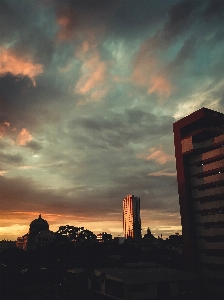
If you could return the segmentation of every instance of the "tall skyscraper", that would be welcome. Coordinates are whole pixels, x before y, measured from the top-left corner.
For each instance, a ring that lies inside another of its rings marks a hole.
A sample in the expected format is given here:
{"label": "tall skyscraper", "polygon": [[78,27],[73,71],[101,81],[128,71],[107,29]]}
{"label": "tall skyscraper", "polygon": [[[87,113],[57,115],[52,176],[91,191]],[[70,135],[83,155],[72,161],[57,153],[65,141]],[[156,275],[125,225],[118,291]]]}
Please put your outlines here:
{"label": "tall skyscraper", "polygon": [[137,239],[141,238],[141,228],[140,209],[140,198],[136,197],[133,195],[127,195],[127,196],[123,201],[123,229],[125,238],[131,237],[132,238]]}
{"label": "tall skyscraper", "polygon": [[184,248],[184,253],[186,269],[198,272],[205,291],[205,299],[224,299],[224,114],[204,108],[201,109],[174,123],[174,139],[179,199]]}

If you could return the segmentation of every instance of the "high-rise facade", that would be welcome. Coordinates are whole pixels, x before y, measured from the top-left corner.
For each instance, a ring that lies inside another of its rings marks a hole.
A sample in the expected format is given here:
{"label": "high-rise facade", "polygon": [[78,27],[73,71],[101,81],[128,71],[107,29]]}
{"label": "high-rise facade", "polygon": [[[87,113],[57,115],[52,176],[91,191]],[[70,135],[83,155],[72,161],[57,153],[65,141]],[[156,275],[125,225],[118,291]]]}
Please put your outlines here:
{"label": "high-rise facade", "polygon": [[140,209],[140,198],[136,197],[133,195],[127,195],[127,196],[123,201],[123,229],[125,238],[131,237],[132,238],[137,239],[141,238],[141,228]]}
{"label": "high-rise facade", "polygon": [[201,109],[178,121],[173,125],[178,187],[180,209],[184,249],[185,265],[186,269],[197,272],[200,276],[206,299],[224,299],[224,114],[204,108]]}

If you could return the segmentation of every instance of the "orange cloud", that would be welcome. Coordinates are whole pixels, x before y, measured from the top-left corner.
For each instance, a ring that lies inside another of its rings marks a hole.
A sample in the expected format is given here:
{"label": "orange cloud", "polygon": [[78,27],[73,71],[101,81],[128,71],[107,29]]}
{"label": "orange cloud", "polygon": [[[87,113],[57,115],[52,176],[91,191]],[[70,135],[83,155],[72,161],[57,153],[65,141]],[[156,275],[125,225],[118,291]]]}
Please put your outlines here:
{"label": "orange cloud", "polygon": [[0,48],[0,75],[3,75],[7,73],[10,73],[16,76],[22,76],[20,77],[26,76],[30,78],[34,86],[36,85],[35,78],[37,75],[43,73],[43,65],[39,64],[34,64],[31,60],[27,61],[23,58],[20,57],[11,50],[9,49]]}
{"label": "orange cloud", "polygon": [[161,146],[158,148],[154,147],[149,149],[149,154],[147,153],[148,154],[142,153],[144,154],[138,154],[137,157],[143,159],[148,160],[146,161],[153,160],[160,164],[161,165],[165,164],[169,161],[173,161],[174,159],[174,157],[172,155],[166,154],[164,150],[163,151],[162,146]]}
{"label": "orange cloud", "polygon": [[32,140],[32,136],[29,131],[25,128],[23,128],[19,134],[16,141],[17,143],[18,144],[23,146],[25,145]]}
{"label": "orange cloud", "polygon": [[0,170],[0,176],[5,176],[3,175],[7,173],[7,171]]}

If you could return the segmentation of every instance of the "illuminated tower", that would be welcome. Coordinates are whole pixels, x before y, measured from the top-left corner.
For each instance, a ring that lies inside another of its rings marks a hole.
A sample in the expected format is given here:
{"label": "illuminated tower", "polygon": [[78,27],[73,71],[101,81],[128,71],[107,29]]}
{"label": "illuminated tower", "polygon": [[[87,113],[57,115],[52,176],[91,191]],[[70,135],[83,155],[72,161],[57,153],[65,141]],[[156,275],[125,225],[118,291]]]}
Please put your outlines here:
{"label": "illuminated tower", "polygon": [[186,269],[197,272],[201,277],[205,294],[205,299],[224,299],[224,114],[213,111],[202,107],[201,109],[178,121],[173,125],[178,188],[183,238],[185,263]]}
{"label": "illuminated tower", "polygon": [[141,238],[141,228],[140,209],[140,198],[136,197],[133,196],[135,195],[127,195],[127,196],[123,201],[123,229],[125,238],[131,237],[132,238],[137,239]]}

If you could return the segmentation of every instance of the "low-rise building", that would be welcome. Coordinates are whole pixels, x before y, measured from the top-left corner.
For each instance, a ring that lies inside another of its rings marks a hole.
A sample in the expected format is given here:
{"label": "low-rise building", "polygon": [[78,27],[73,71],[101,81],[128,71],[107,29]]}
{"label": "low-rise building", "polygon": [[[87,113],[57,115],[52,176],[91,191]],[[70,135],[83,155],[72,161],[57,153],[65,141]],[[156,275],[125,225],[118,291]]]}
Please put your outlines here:
{"label": "low-rise building", "polygon": [[88,280],[88,289],[112,299],[122,300],[123,299],[127,300],[154,299],[170,299],[176,300],[185,299],[194,300],[198,299],[198,277],[196,274],[162,267],[160,265],[153,263],[137,263],[135,264],[128,264],[121,268],[116,268],[98,269],[93,271]]}
{"label": "low-rise building", "polygon": [[0,251],[3,251],[7,249],[16,247],[16,241],[13,241],[9,240],[11,241],[6,240],[2,240],[1,242],[0,240]]}

